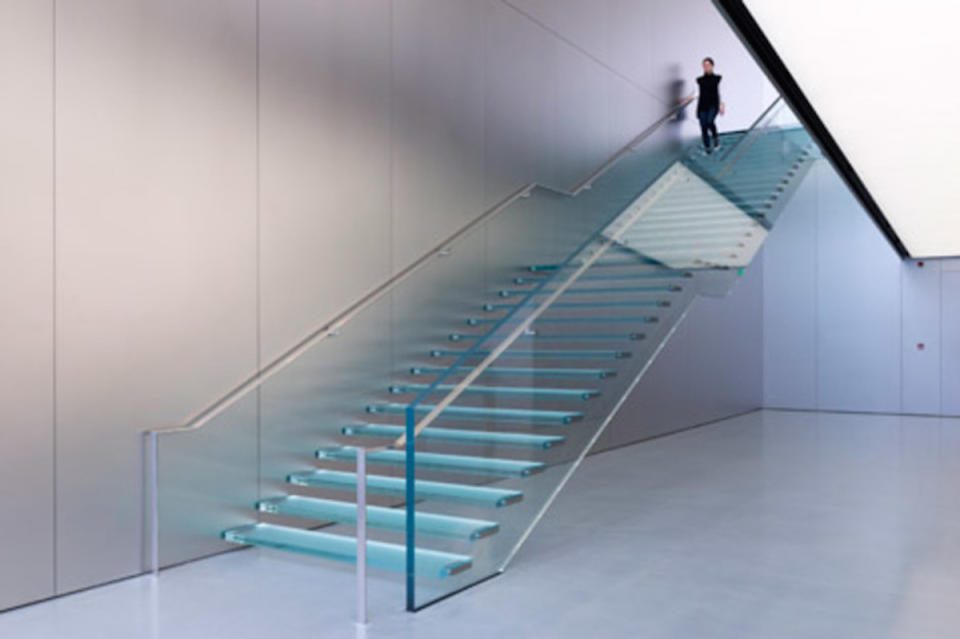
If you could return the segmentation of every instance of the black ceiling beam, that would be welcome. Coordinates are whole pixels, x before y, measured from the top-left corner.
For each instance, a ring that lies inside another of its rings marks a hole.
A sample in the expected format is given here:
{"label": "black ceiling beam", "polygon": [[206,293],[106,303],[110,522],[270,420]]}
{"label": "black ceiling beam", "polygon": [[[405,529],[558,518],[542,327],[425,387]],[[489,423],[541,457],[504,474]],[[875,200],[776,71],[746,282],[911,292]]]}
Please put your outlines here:
{"label": "black ceiling beam", "polygon": [[744,43],[755,59],[816,141],[826,156],[893,247],[902,258],[910,257],[909,252],[821,119],[752,15],[740,0],[714,0],[715,4]]}

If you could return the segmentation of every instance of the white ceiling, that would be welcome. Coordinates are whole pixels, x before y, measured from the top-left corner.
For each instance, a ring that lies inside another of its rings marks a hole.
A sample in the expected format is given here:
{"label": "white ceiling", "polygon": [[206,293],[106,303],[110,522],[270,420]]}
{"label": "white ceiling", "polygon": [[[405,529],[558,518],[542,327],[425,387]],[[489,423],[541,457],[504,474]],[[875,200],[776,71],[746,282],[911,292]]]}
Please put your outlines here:
{"label": "white ceiling", "polygon": [[807,0],[788,2],[781,0],[744,0],[745,4],[913,257],[960,256],[960,2],[949,0]]}

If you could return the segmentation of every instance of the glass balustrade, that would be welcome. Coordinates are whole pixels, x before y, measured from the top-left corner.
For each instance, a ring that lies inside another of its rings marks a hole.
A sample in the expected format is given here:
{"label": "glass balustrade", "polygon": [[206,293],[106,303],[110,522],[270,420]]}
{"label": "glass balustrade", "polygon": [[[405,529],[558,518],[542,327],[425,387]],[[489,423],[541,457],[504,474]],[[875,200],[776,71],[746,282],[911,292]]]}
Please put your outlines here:
{"label": "glass balustrade", "polygon": [[405,589],[407,607],[414,610],[503,570],[562,486],[605,429],[698,296],[724,294],[750,262],[816,154],[810,139],[778,101],[747,131],[724,134],[721,151],[707,157],[660,122],[594,174],[587,185],[568,193],[533,185],[524,188],[275,359],[233,391],[182,425],[149,432],[148,563],[157,569],[244,544],[351,563],[357,559],[357,449],[365,448],[369,578],[394,581]]}
{"label": "glass balustrade", "polygon": [[[416,369],[418,382],[398,381],[396,393],[407,398],[405,406],[395,403],[390,413],[404,416],[404,437],[395,443],[404,446],[407,487],[425,481],[510,490],[519,496],[507,507],[486,515],[498,523],[497,533],[479,544],[454,539],[432,540],[412,525],[407,531],[408,608],[417,609],[503,570],[563,485],[596,442],[699,294],[724,294],[756,254],[785,202],[817,154],[809,137],[786,114],[779,100],[747,131],[724,135],[722,152],[708,155],[693,142],[651,182],[635,181],[634,158],[628,155],[593,183],[593,189],[577,203],[590,208],[592,199],[618,198],[612,214],[563,259],[550,263],[530,261],[520,266],[477,303],[464,328],[453,334],[456,346],[430,351],[436,363]],[[423,578],[415,550],[423,547],[472,556],[471,569],[442,580]],[[432,500],[407,494],[408,523],[425,514],[471,518],[484,516],[483,505]],[[525,469],[518,473],[501,472],[500,464]],[[448,463],[438,466],[432,457],[441,453]],[[486,466],[476,464],[477,454],[489,460]]]}

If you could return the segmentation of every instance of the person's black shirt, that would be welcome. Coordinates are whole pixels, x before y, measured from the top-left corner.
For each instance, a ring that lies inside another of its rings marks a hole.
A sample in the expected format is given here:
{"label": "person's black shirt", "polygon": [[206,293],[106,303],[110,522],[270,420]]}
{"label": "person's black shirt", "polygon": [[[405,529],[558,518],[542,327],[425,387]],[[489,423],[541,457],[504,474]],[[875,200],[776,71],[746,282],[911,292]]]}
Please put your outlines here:
{"label": "person's black shirt", "polygon": [[699,86],[699,98],[697,106],[697,112],[700,113],[712,109],[719,109],[720,102],[719,95],[719,86],[722,76],[715,74],[705,74],[697,78],[697,82]]}

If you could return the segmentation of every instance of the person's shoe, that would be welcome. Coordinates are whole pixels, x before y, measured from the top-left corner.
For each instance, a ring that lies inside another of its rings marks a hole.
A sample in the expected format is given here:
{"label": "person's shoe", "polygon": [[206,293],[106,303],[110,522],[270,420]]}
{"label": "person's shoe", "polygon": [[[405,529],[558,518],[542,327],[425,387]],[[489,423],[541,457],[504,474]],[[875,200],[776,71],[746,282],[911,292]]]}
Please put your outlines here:
{"label": "person's shoe", "polygon": [[707,147],[704,152],[708,155],[712,154],[713,150],[711,147]]}

